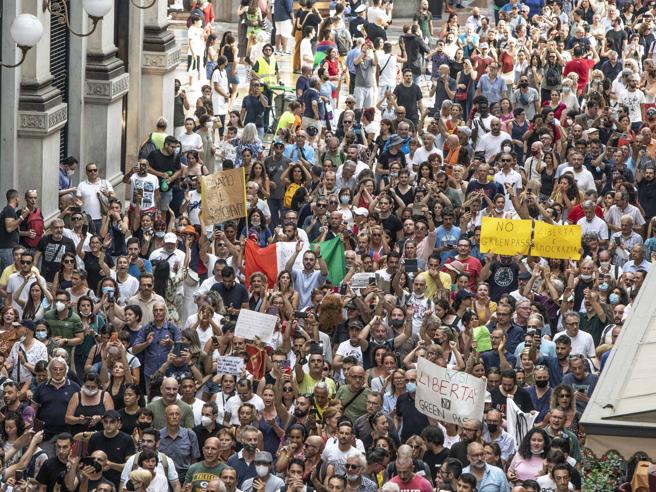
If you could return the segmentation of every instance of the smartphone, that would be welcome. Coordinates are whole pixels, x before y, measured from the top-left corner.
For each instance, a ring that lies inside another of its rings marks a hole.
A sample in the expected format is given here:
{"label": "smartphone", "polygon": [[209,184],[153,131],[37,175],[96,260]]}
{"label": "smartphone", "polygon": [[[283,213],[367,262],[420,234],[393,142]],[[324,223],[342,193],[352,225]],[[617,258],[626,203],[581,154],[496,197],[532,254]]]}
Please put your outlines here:
{"label": "smartphone", "polygon": [[110,342],[118,342],[118,333],[115,331],[113,331],[110,336]]}
{"label": "smartphone", "polygon": [[471,207],[464,207],[464,211],[465,213],[469,213],[471,209],[469,208]]}
{"label": "smartphone", "polygon": [[368,281],[369,285],[375,285],[376,283],[376,277],[375,275],[371,275],[370,277],[369,275]]}
{"label": "smartphone", "polygon": [[287,374],[291,374],[291,365],[289,361],[287,360],[283,361],[281,361],[281,365],[280,366],[283,373]]}
{"label": "smartphone", "polygon": [[81,213],[81,207],[75,206],[70,208],[71,213]]}
{"label": "smartphone", "polygon": [[346,295],[348,286],[346,285],[348,284],[343,283],[340,287],[339,294],[342,295]]}
{"label": "smartphone", "polygon": [[618,236],[617,235],[614,239],[615,243],[618,245],[620,245],[621,241],[621,238]]}
{"label": "smartphone", "polygon": [[24,478],[24,470],[16,470],[15,473],[15,478],[16,482],[22,481]]}
{"label": "smartphone", "polygon": [[406,259],[404,263],[405,265],[405,269],[406,273],[413,273],[417,272],[418,268],[417,263],[417,259]]}
{"label": "smartphone", "polygon": [[115,295],[113,291],[109,291],[107,294],[107,299],[109,303],[115,303]]}
{"label": "smartphone", "polygon": [[413,216],[421,216],[422,212],[422,208],[421,205],[413,205],[412,212]]}
{"label": "smartphone", "polygon": [[35,418],[33,421],[33,425],[32,429],[34,432],[38,432],[43,430],[44,428],[44,422],[41,420]]}
{"label": "smartphone", "polygon": [[300,319],[305,319],[308,317],[308,313],[304,311],[296,311],[295,314],[295,318]]}
{"label": "smartphone", "polygon": [[95,472],[97,473],[101,471],[102,470],[102,466],[98,463],[94,457],[89,456],[82,459],[81,462],[83,466],[89,466],[93,467]]}
{"label": "smartphone", "polygon": [[173,346],[173,352],[176,357],[177,357],[181,356],[181,352],[187,348],[187,344],[186,344],[182,342],[175,342]]}

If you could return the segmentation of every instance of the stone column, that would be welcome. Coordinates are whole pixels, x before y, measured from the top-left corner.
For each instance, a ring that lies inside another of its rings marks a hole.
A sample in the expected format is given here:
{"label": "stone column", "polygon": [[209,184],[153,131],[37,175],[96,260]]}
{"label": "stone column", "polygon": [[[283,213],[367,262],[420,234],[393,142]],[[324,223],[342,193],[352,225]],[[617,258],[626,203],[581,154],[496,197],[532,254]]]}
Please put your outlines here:
{"label": "stone column", "polygon": [[177,47],[174,34],[168,30],[167,9],[168,0],[158,0],[157,4],[144,12],[144,27],[141,92],[141,120],[139,127],[143,133],[141,139],[145,138],[148,132],[153,131],[156,120],[163,115],[169,122],[168,133],[173,134],[174,71],[180,61],[180,49]]}
{"label": "stone column", "polygon": [[122,100],[129,87],[129,75],[125,71],[125,65],[116,55],[118,50],[114,43],[114,27],[115,17],[113,9],[103,19],[93,34],[88,38],[86,54],[86,76],[84,94],[84,121],[88,122],[85,129],[85,150],[86,162],[96,162],[102,176],[113,184],[117,184],[122,179],[121,160],[122,123]]}
{"label": "stone column", "polygon": [[50,12],[42,12],[42,0],[22,0],[22,12],[34,14],[44,26],[44,36],[38,44],[29,51],[25,61],[21,67],[21,82],[17,116],[17,143],[16,147],[17,177],[14,182],[18,190],[35,189],[39,192],[43,212],[46,218],[52,217],[58,211],[58,190],[59,148],[60,140],[59,131],[67,122],[67,105],[63,103],[60,91],[51,85],[52,77],[49,70],[50,54]]}
{"label": "stone column", "polygon": [[[16,187],[15,180],[17,179],[16,150],[17,141],[16,136],[16,115],[18,104],[18,97],[20,82],[21,67],[13,69],[0,68],[0,106],[2,110],[0,117],[0,164],[0,181],[4,190]],[[2,5],[2,29],[3,37],[0,41],[0,60],[5,64],[16,64],[20,58],[20,53],[10,35],[10,28],[15,17],[21,13],[17,0],[5,0]]]}
{"label": "stone column", "polygon": [[[237,13],[238,8],[240,3],[239,0],[212,0],[217,21],[232,22],[236,22],[238,18]],[[236,36],[237,31],[237,27],[236,24],[233,30]],[[295,9],[297,6],[295,1],[295,3]]]}

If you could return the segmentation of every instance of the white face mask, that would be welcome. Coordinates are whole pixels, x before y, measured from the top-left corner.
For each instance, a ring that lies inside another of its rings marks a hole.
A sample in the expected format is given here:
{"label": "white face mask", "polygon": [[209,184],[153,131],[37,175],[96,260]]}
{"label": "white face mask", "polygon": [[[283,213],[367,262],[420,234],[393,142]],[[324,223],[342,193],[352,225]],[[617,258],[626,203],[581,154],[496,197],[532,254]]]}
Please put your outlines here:
{"label": "white face mask", "polygon": [[256,465],[256,472],[258,476],[262,478],[267,476],[269,473],[269,466],[263,465]]}
{"label": "white face mask", "polygon": [[346,477],[348,482],[354,482],[358,480],[360,476],[361,475],[355,474],[347,474]]}
{"label": "white face mask", "polygon": [[66,171],[67,176],[71,176],[75,174],[75,170],[71,169],[70,169]]}
{"label": "white face mask", "polygon": [[202,416],[201,419],[201,425],[204,427],[210,427],[212,424],[212,418],[207,416]]}
{"label": "white face mask", "polygon": [[61,312],[66,309],[66,305],[62,302],[61,301],[57,301],[56,303],[55,301],[55,308],[57,312]]}
{"label": "white face mask", "polygon": [[95,389],[91,389],[84,387],[82,389],[83,394],[86,396],[92,397],[96,395],[97,394],[99,390],[97,388]]}

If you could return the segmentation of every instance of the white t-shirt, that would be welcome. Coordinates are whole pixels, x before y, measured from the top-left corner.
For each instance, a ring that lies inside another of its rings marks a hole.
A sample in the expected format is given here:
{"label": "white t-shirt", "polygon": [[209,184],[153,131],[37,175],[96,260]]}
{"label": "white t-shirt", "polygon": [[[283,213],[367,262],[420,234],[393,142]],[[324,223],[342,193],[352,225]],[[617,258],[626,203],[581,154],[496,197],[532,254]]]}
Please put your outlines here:
{"label": "white t-shirt", "polygon": [[195,54],[197,56],[202,56],[205,47],[204,45],[203,36],[204,32],[202,28],[194,25],[191,25],[188,30],[189,55]]}
{"label": "white t-shirt", "polygon": [[300,50],[301,66],[307,66],[311,68],[313,67],[314,54],[312,50],[311,40],[308,38],[304,38],[300,44]]}
{"label": "white t-shirt", "polygon": [[118,282],[120,295],[119,300],[119,305],[124,305],[127,300],[128,299],[136,294],[139,289],[139,281],[133,276],[129,274],[124,282],[120,282],[118,279],[115,271],[111,271],[111,277]]}
{"label": "white t-shirt", "polygon": [[136,203],[136,191],[143,190],[143,196],[140,205],[142,211],[153,209],[156,207],[155,196],[156,191],[159,187],[159,179],[155,176],[151,174],[147,174],[146,176],[141,176],[137,174],[133,174],[130,179],[132,191],[132,197],[131,199],[132,203]]}
{"label": "white t-shirt", "polygon": [[200,225],[200,220],[201,202],[202,194],[197,190],[192,190],[189,194],[189,203],[187,209],[189,218],[192,224],[196,225]]}
{"label": "white t-shirt", "polygon": [[579,330],[579,331],[575,338],[570,336],[564,331],[558,333],[553,340],[555,343],[560,338],[568,335],[571,341],[571,355],[583,355],[590,358],[596,357],[595,345],[592,336],[585,331]]}
{"label": "white t-shirt", "polygon": [[568,172],[573,174],[575,180],[580,191],[595,191],[596,187],[592,173],[586,169],[582,167],[580,172],[577,173],[575,169],[570,166],[568,166],[562,169],[561,176]]}
{"label": "white t-shirt", "polygon": [[378,65],[380,70],[379,83],[378,85],[382,87],[387,86],[395,87],[397,84],[397,59],[395,54],[384,54],[378,58]]}
{"label": "white t-shirt", "polygon": [[624,89],[618,94],[618,98],[621,102],[624,105],[628,108],[628,112],[631,123],[637,123],[642,122],[641,104],[645,103],[646,101],[644,93],[639,88],[634,91],[629,91],[628,89]]}
{"label": "white t-shirt", "polygon": [[176,262],[179,269],[183,266],[185,257],[185,253],[180,250],[176,248],[173,252],[168,252],[163,248],[159,248],[154,250],[149,257],[149,261],[158,260],[167,260],[170,266],[171,272],[171,276],[175,275],[175,269]]}
{"label": "white t-shirt", "polygon": [[494,177],[494,181],[499,184],[504,188],[505,200],[506,198],[504,210],[509,211],[514,211],[514,207],[510,198],[507,193],[505,189],[505,184],[510,184],[513,190],[517,194],[523,188],[521,174],[511,168],[510,173],[506,174],[501,170],[496,173]]}
{"label": "white t-shirt", "polygon": [[253,404],[258,412],[263,411],[264,407],[263,401],[261,397],[255,394],[253,394],[252,398],[246,402],[242,402],[238,394],[227,400],[225,404],[224,411],[231,412],[231,416],[230,425],[239,425],[238,411],[240,406],[244,403],[248,403]]}
{"label": "white t-shirt", "polygon": [[77,189],[77,196],[82,198],[84,204],[83,207],[85,212],[90,215],[93,220],[100,220],[102,217],[100,205],[97,195],[102,189],[111,192],[115,191],[110,183],[103,179],[98,179],[95,183],[91,183],[87,180],[79,183]]}
{"label": "white t-shirt", "polygon": [[[18,319],[22,318],[23,309],[21,307],[13,298],[13,294],[18,291],[23,284],[24,278],[18,271],[9,276],[8,282],[6,288],[7,293],[12,296],[12,306],[16,311],[18,315]],[[31,287],[36,281],[36,277],[31,277],[21,292],[20,299],[25,302],[28,300]],[[44,291],[47,289],[47,285],[45,284],[45,280],[43,280],[40,285]]]}
{"label": "white t-shirt", "polygon": [[[173,460],[162,453],[159,453],[159,458],[158,463],[155,469],[156,475],[173,482],[179,479]],[[134,463],[136,456],[136,454],[129,457],[126,462],[122,471],[120,480],[124,483],[128,481],[130,472],[133,471]],[[166,474],[162,461],[165,457],[168,462],[168,474]]]}
{"label": "white t-shirt", "polygon": [[[476,146],[476,151],[485,151],[485,160],[489,161],[493,156],[501,151],[501,143],[506,140],[511,140],[511,136],[502,130],[496,137],[491,132],[479,137]],[[480,126],[479,131],[480,133]]]}
{"label": "white t-shirt", "polygon": [[200,135],[194,132],[189,134],[185,132],[179,136],[179,140],[181,144],[181,152],[183,153],[191,150],[195,150],[200,151],[203,146],[202,139]]}
{"label": "white t-shirt", "polygon": [[228,99],[224,96],[218,93],[214,88],[216,83],[224,93],[228,93],[229,89],[228,76],[226,70],[217,68],[213,73],[211,78],[212,96],[212,102],[215,115],[226,115],[228,112]]}
{"label": "white t-shirt", "polygon": [[586,217],[581,218],[576,224],[581,226],[581,232],[583,236],[587,233],[592,233],[596,234],[601,240],[605,240],[609,239],[609,231],[606,222],[602,219],[595,215],[592,221],[588,221]]}

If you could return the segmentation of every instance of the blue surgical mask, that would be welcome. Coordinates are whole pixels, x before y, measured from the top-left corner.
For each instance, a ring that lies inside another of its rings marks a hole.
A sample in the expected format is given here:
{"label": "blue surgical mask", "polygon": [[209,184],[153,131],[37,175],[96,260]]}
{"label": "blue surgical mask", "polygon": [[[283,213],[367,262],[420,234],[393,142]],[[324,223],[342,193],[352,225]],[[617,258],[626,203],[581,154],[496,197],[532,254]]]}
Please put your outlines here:
{"label": "blue surgical mask", "polygon": [[416,383],[414,382],[407,382],[406,385],[406,392],[411,393],[415,393],[416,391]]}
{"label": "blue surgical mask", "polygon": [[620,299],[619,295],[615,293],[611,293],[608,298],[609,302],[614,305],[619,304],[620,300]]}
{"label": "blue surgical mask", "polygon": [[606,292],[609,288],[609,284],[604,282],[599,285],[599,291]]}

